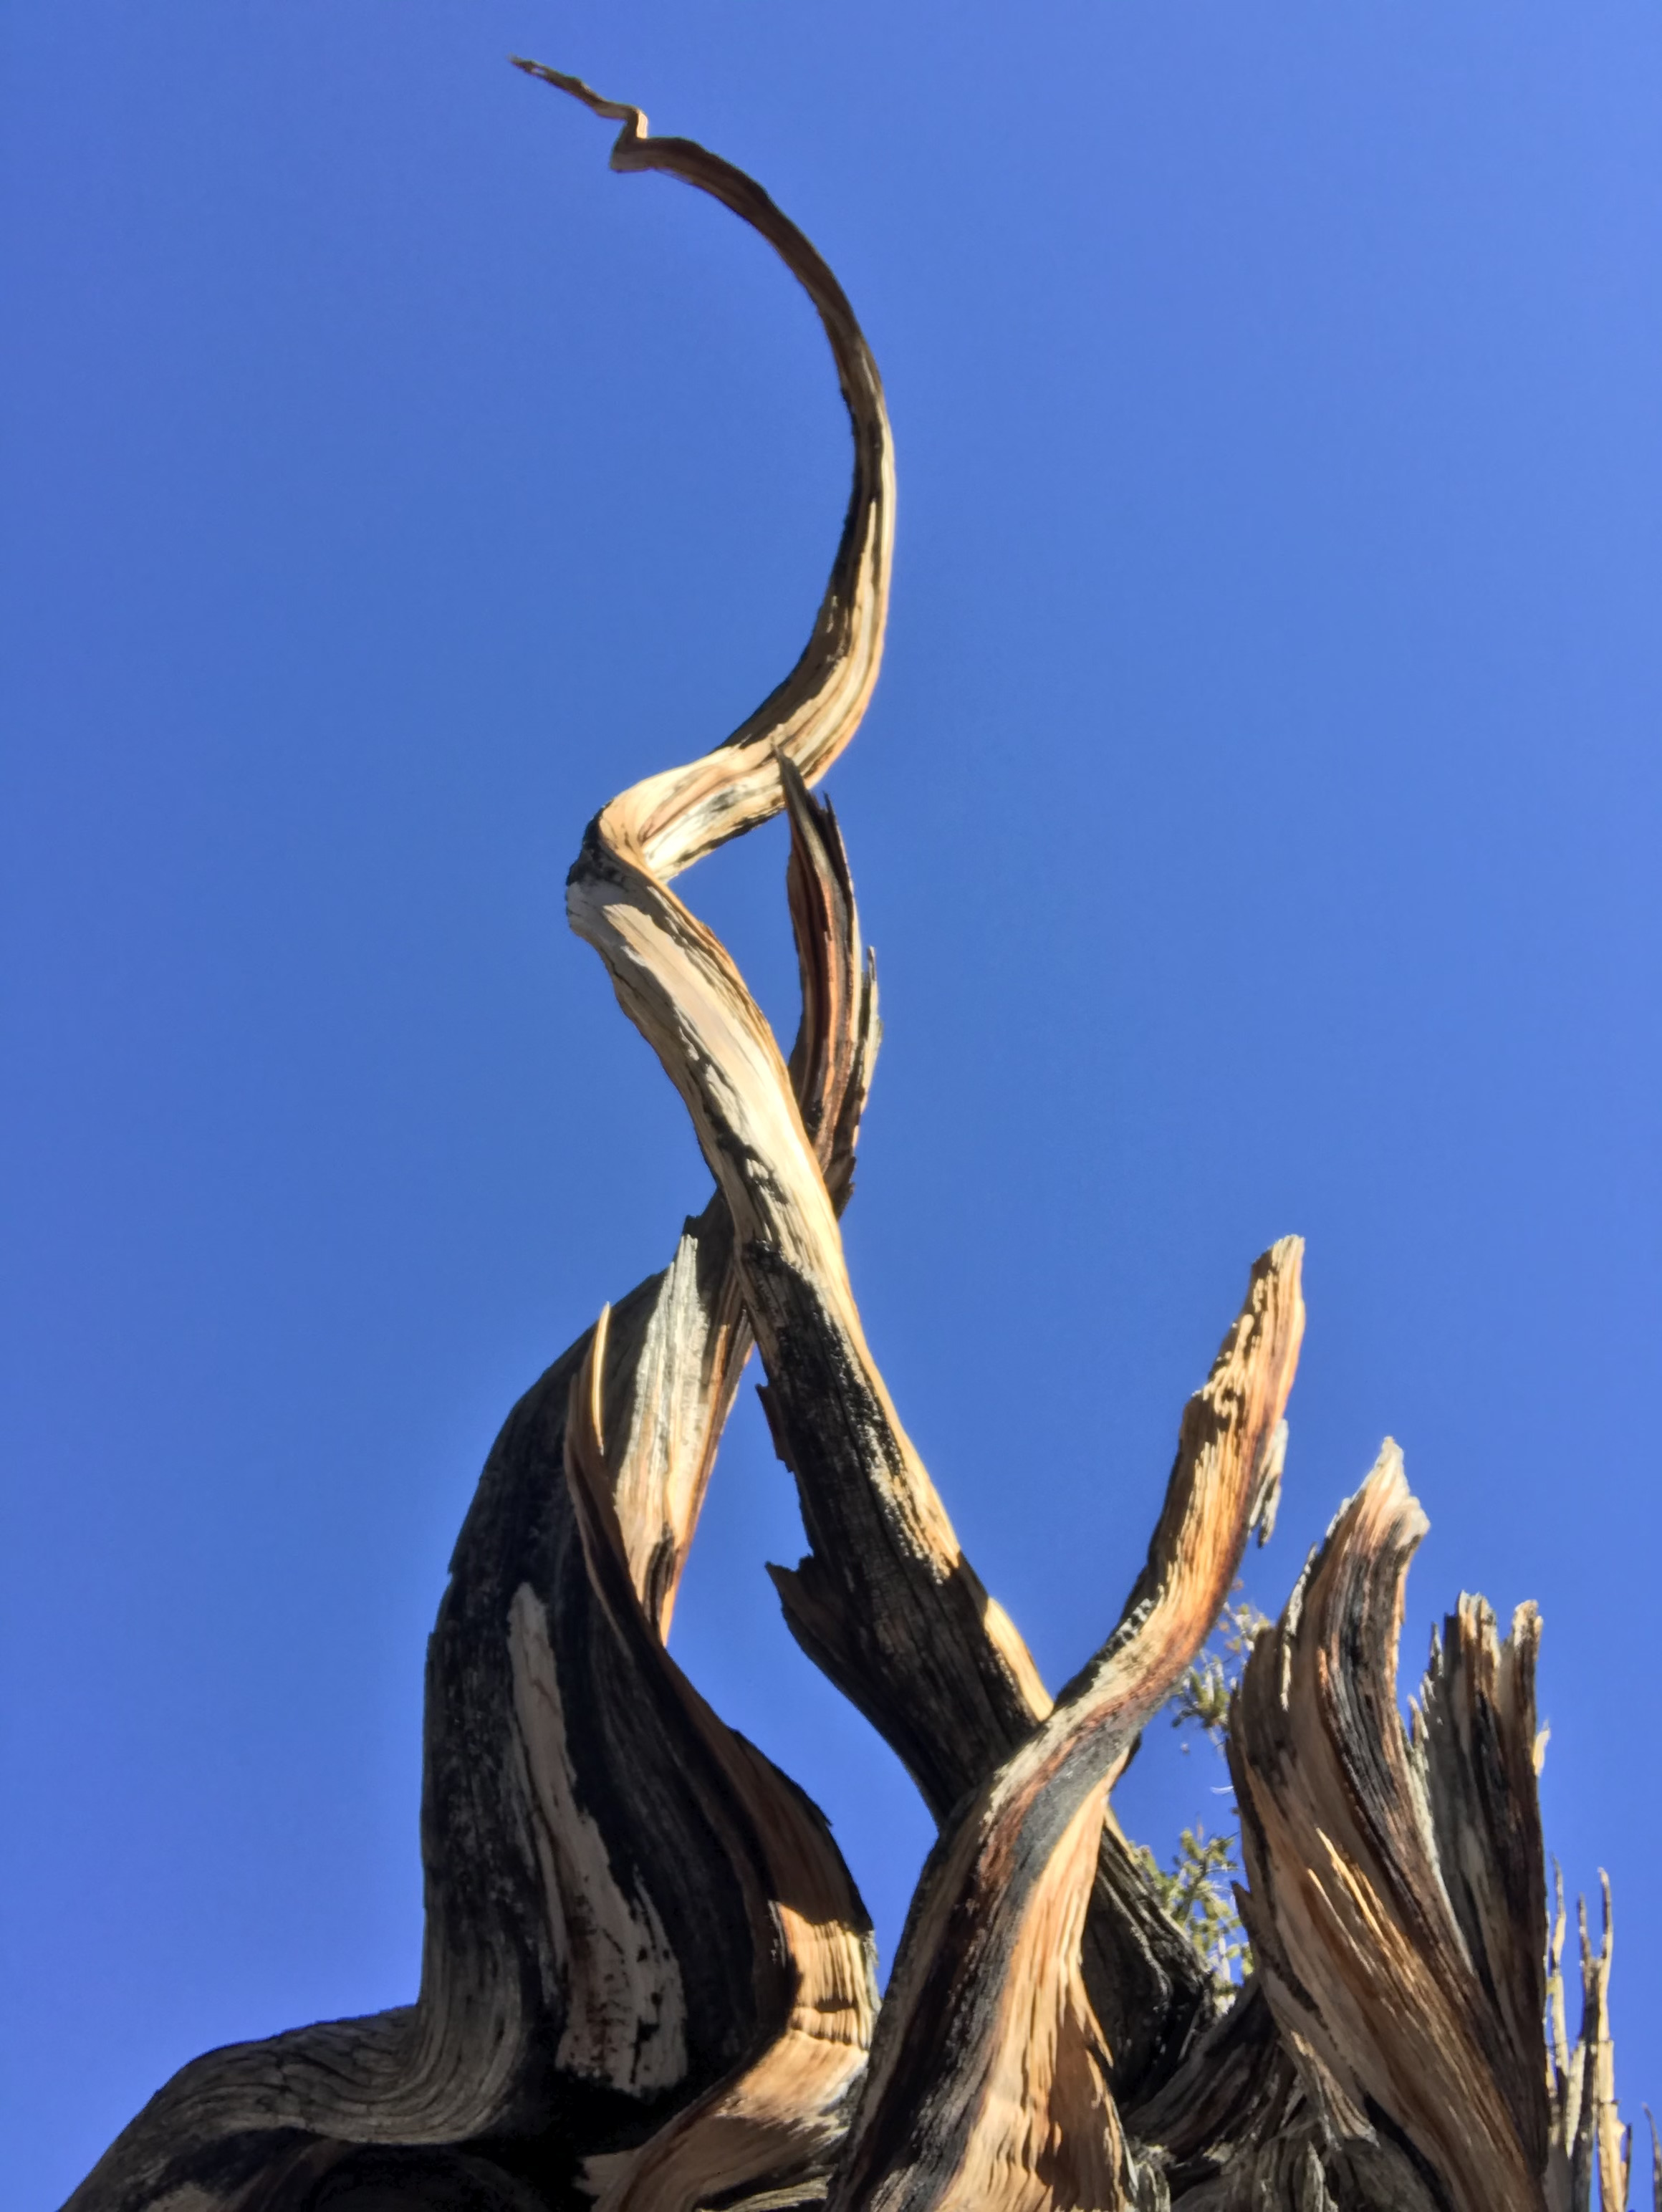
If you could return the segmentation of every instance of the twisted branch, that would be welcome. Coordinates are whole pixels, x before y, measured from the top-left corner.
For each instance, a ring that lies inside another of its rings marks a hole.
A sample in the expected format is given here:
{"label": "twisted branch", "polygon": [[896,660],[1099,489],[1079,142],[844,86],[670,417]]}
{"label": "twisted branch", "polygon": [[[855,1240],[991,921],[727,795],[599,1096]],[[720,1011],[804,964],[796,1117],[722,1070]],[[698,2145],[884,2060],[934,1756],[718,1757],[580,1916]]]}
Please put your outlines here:
{"label": "twisted branch", "polygon": [[[1250,1530],[1272,1515],[1303,1322],[1299,1239],[1264,1255],[1205,1386],[1190,1402],[1148,1560],[1108,1642],[1053,1703],[1021,1638],[965,1557],[865,1340],[838,1231],[879,1037],[875,977],[835,815],[811,790],[858,729],[881,661],[892,550],[894,465],[880,375],[846,298],[817,252],[749,177],[687,139],[651,137],[642,115],[539,63],[516,65],[619,125],[612,167],[667,172],[721,202],[772,245],[820,315],[854,433],[850,503],[812,637],[792,672],[725,744],[621,793],[590,823],[568,883],[568,912],[683,1097],[717,1188],[663,1271],[606,1311],[511,1412],[461,1531],[428,1656],[422,1832],[428,1911],[417,2003],[204,2055],[161,2090],[70,2200],[73,2212],[775,2212],[820,2201],[849,2212],[1588,2212],[1625,2206],[1632,2148],[1616,2115],[1608,2020],[1610,1910],[1597,1953],[1582,1923],[1583,2031],[1572,2051],[1562,2017],[1562,1897],[1549,1944],[1536,1775],[1533,1608],[1501,1640],[1482,1601],[1464,1598],[1435,1644],[1411,1730],[1397,1719],[1395,1667],[1406,1565],[1425,1524],[1390,1445],[1248,1663],[1230,1722],[1256,1974],[1227,2009],[1111,1818],[1108,1795],[1138,1735],[1193,1660],[1226,1599]],[[776,1446],[795,1478],[810,1553],[771,1571],[792,1633],[902,1757],[940,1825],[880,2014],[869,1921],[822,1815],[698,1696],[666,1649],[678,1588],[723,1427],[753,1340]],[[726,950],[670,887],[702,855],[783,810],[803,1013],[788,1062]]]}

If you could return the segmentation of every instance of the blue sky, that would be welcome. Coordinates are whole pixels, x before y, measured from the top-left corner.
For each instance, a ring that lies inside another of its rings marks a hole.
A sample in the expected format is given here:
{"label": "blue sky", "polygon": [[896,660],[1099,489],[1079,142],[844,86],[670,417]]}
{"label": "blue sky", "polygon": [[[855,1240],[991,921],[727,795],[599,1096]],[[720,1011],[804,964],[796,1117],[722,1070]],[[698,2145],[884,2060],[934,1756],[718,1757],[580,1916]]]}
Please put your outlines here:
{"label": "blue sky", "polygon": [[[1654,1677],[1662,1508],[1653,1408],[1662,1322],[1662,21],[1638,0],[939,5],[411,0],[15,0],[0,27],[4,322],[5,1749],[5,2206],[45,2212],[172,2069],[206,2045],[408,1999],[417,1973],[419,1669],[451,1540],[499,1418],[601,1304],[660,1264],[709,1183],[671,1091],[562,919],[562,879],[586,818],[617,787],[719,739],[784,672],[807,629],[842,514],[847,434],[818,327],[771,256],[721,210],[665,179],[610,175],[607,129],[505,65],[529,51],[751,167],[838,270],[885,369],[899,450],[899,544],[889,659],[867,727],[830,779],[880,963],[887,1028],[847,1237],[871,1341],[972,1557],[1058,1682],[1110,1626],[1148,1537],[1178,1419],[1264,1244],[1304,1232],[1310,1314],[1280,1528],[1248,1588],[1270,1610],[1389,1431],[1434,1526],[1410,1582],[1404,1675],[1459,1589],[1543,1605],[1548,1837],[1574,1886],[1616,1883],[1617,2078],[1630,2111],[1662,2094]],[[794,1653],[760,1567],[801,1548],[791,1499],[747,1392],[696,1547],[674,1644],[701,1686],[825,1802],[889,1943],[928,1829],[892,1759]],[[786,1030],[794,998],[776,824],[683,881]],[[1227,1818],[1211,1757],[1159,1743],[1132,1770],[1123,1814],[1163,1854],[1185,1820]]]}

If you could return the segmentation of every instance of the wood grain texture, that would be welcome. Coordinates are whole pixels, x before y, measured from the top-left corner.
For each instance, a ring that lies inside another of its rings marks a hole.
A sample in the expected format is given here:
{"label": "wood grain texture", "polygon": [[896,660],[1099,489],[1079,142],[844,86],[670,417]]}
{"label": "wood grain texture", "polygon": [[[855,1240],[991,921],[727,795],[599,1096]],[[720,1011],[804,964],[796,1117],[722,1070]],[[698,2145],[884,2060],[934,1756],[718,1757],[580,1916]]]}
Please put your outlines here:
{"label": "wood grain texture", "polygon": [[[77,2212],[301,2201],[379,2146],[378,2182],[488,2201],[487,2175],[498,2177],[502,2205],[569,2198],[588,2157],[630,2161],[673,2118],[728,2097],[727,2149],[744,2166],[771,2119],[756,2082],[736,2093],[735,2075],[801,2021],[796,1971],[807,1961],[815,2060],[869,2033],[869,1961],[859,1998],[818,2010],[833,1984],[849,1996],[851,1941],[865,1960],[863,1912],[826,1837],[797,1872],[838,1892],[839,1909],[759,1923],[752,1867],[710,1829],[709,1805],[734,1784],[704,1772],[684,1713],[644,1695],[641,1644],[626,1650],[598,1601],[564,1479],[566,1421],[573,1382],[591,1368],[592,1334],[565,1352],[508,1417],[460,1538],[428,1658],[423,1826],[427,1918],[420,1996],[414,2005],[207,2054],[180,2071],[112,2148],[70,2202]],[[598,1371],[615,1524],[636,1598],[661,1645],[717,1443],[750,1346],[727,1202],[720,1192],[683,1233],[670,1267],[630,1293],[612,1312]],[[839,1204],[851,1188],[854,1144],[878,1041],[874,977],[861,949],[849,873],[833,817],[809,804],[794,841],[788,890],[805,991],[794,1066]],[[834,692],[870,687],[886,592],[887,449],[867,441],[825,605],[783,709],[826,679]],[[755,750],[776,793],[778,769],[766,738]],[[693,789],[686,802],[709,830],[708,794]],[[826,2102],[825,2068],[803,2109]],[[833,1922],[832,1960],[815,1949]]]}
{"label": "wood grain texture", "polygon": [[[1547,1959],[1548,2098],[1550,2118],[1546,2195],[1553,2212],[1627,2212],[1633,2168],[1632,2131],[1622,2127],[1616,2100],[1613,2042],[1610,2033],[1609,1992],[1614,1948],[1613,1912],[1609,1880],[1601,1874],[1603,1925],[1597,1950],[1590,1939],[1585,1899],[1577,1901],[1582,2002],[1580,2033],[1573,2047],[1568,2042],[1562,1976],[1566,1915],[1562,1876],[1555,1869],[1555,1907]],[[1662,2207],[1662,2159],[1652,2120],[1653,2202]]]}
{"label": "wood grain texture", "polygon": [[[591,1585],[642,1690],[667,1705],[667,1733],[681,1740],[683,1768],[694,1772],[693,1743],[709,1755],[702,1811],[744,1900],[758,2032],[740,2063],[636,2152],[589,2166],[602,2212],[681,2212],[744,2185],[798,2183],[827,2159],[840,2136],[839,2107],[863,2071],[877,2004],[871,1925],[821,1815],[780,1771],[720,1720],[674,1664],[630,1576],[627,1545],[616,1510],[616,1485],[605,1455],[601,1382],[607,1327],[604,1316],[573,1386],[565,1432],[565,1465]],[[682,1850],[691,1838],[683,1831],[664,1839]],[[712,1872],[706,1854],[697,1869],[703,1880]]]}
{"label": "wood grain texture", "polygon": [[[503,2206],[519,2206],[522,2180],[563,2203],[586,2156],[616,2154],[722,2083],[762,2036],[754,1988],[755,1903],[696,1842],[702,1815],[684,1723],[673,1711],[642,1711],[639,1666],[600,1610],[563,1474],[569,1399],[594,1347],[591,1332],[564,1354],[508,1416],[460,1539],[429,1653],[423,1837],[429,1922],[417,2004],[209,2054],[180,2070],[70,2200],[74,2208],[240,2204],[250,2188],[277,2204],[362,2165],[353,2145],[383,2144],[377,2187],[395,2170],[429,2192],[456,2184],[475,2204],[486,2172],[501,2177]],[[720,1195],[684,1232],[670,1268],[639,1286],[612,1313],[600,1358],[604,1430],[618,1438],[613,1511],[634,1595],[660,1642],[749,1333],[738,1302],[730,1225]],[[872,1042],[861,1055],[818,1038],[807,1014],[800,1055],[806,1066],[851,1071],[821,1090],[825,1125],[849,1152]],[[848,938],[804,951],[839,974],[858,966]],[[464,2167],[417,2146],[484,2143]],[[773,2027],[789,2021],[796,1993],[776,1983]],[[858,993],[820,1000],[843,1020],[861,1012]],[[849,1883],[845,1922],[864,1952],[863,1918]]]}
{"label": "wood grain texture", "polygon": [[[846,298],[814,248],[741,171],[557,70],[517,65],[620,125],[612,167],[666,172],[722,203],[770,243],[819,311],[853,430],[850,503],[813,635],[791,673],[721,745],[622,792],[590,823],[568,883],[568,911],[684,1100],[717,1188],[663,1270],[606,1310],[508,1414],[460,1532],[427,1656],[422,1834],[426,1911],[420,1991],[414,2004],[206,2054],[166,2084],[70,2200],[74,2212],[1610,2212],[1626,2207],[1633,2153],[1616,2107],[1609,2017],[1611,1910],[1595,1949],[1580,1912],[1582,2022],[1574,2046],[1565,2021],[1563,1897],[1548,1930],[1533,1686],[1540,1624],[1525,1606],[1503,1639],[1482,1601],[1464,1597],[1437,1641],[1409,1729],[1395,1703],[1404,1576],[1425,1522],[1391,1445],[1251,1653],[1229,1721],[1256,1972],[1227,2005],[1114,1818],[1110,1793],[1134,1744],[1217,1620],[1251,1530],[1273,1520],[1304,1315],[1296,1237],[1263,1255],[1205,1386],[1190,1401],[1148,1561],[1102,1650],[1055,1699],[965,1553],[865,1340],[838,1230],[879,1040],[876,980],[835,814],[811,789],[855,734],[880,665],[892,555],[894,465],[880,378]],[[824,1819],[794,1784],[710,1710],[667,1649],[677,1593],[728,1412],[753,1344],[776,1447],[794,1477],[810,1552],[773,1577],[792,1633],[903,1759],[941,1827],[880,2009],[869,1922]],[[698,858],[782,810],[792,834],[786,886],[803,1012],[787,1059],[725,949],[670,887]]]}
{"label": "wood grain texture", "polygon": [[620,172],[662,171],[715,198],[770,243],[811,299],[827,337],[854,434],[854,474],[842,538],[810,639],[793,671],[721,746],[691,763],[650,775],[613,800],[599,819],[598,842],[666,884],[694,861],[781,811],[778,757],[787,757],[809,783],[817,781],[852,738],[865,712],[880,667],[887,613],[894,528],[893,445],[877,367],[842,287],[812,244],[747,174],[690,139],[650,137],[641,109],[600,97],[576,77],[517,57],[515,65],[623,125],[611,154],[611,166]]}
{"label": "wood grain texture", "polygon": [[1231,1730],[1231,1756],[1251,1889],[1244,1907],[1260,1978],[1283,2040],[1324,2120],[1356,2172],[1389,2203],[1442,2204],[1454,2212],[1519,2212],[1543,2205],[1549,2130],[1541,2038],[1545,1912],[1534,1769],[1536,1615],[1522,1607],[1504,1644],[1486,1607],[1465,1600],[1434,1649],[1411,1733],[1397,1715],[1395,1673],[1407,1565],[1428,1524],[1389,1443],[1366,1484],[1339,1515],[1276,1627],[1262,1633],[1245,1671]]}
{"label": "wood grain texture", "polygon": [[1110,2090],[1108,2055],[1084,1984],[1080,1954],[1109,1778],[1133,1739],[1174,1686],[1215,1622],[1236,1574],[1250,1528],[1265,1505],[1303,1328],[1299,1240],[1288,1238],[1263,1257],[1207,1383],[1185,1409],[1175,1463],[1147,1562],[1111,1638],[1026,1741],[947,1829],[920,1882],[886,1998],[870,2073],[832,2195],[834,2212],[960,2212],[990,2203],[1020,2212],[1106,2212],[1143,2194]]}

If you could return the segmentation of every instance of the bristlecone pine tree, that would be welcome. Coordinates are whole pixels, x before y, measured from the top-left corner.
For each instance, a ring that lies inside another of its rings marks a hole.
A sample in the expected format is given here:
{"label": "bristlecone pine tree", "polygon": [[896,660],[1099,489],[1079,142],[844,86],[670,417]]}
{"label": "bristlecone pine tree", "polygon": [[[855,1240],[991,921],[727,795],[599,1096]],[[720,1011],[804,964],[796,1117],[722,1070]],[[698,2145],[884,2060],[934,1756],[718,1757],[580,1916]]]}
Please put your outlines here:
{"label": "bristlecone pine tree", "polygon": [[[1183,1681],[1228,1599],[1248,1537],[1274,1510],[1303,1317],[1296,1237],[1259,1257],[1209,1376],[1184,1411],[1166,1500],[1142,1571],[1100,1650],[1055,1698],[964,1553],[867,1347],[837,1229],[879,1036],[875,987],[835,817],[810,791],[855,734],[878,675],[890,580],[894,472],[880,378],[840,285],[811,245],[745,173],[551,69],[519,65],[620,125],[612,167],[667,172],[716,198],[768,240],[814,302],[854,428],[854,485],[814,631],[791,674],[722,745],[623,792],[590,823],[569,878],[569,913],[683,1097],[717,1188],[657,1274],[601,1315],[509,1413],[461,1532],[429,1650],[422,1822],[427,1928],[415,2003],[205,2054],[161,2089],[69,2201],[75,2212],[551,2212],[830,2206],[833,2212],[1578,2212],[1626,2207],[1630,2152],[1615,2105],[1606,2003],[1611,1947],[1582,1939],[1580,2039],[1564,2027],[1562,1895],[1550,1928],[1537,1790],[1536,1612],[1524,1606],[1504,1638],[1483,1601],[1464,1597],[1434,1645],[1409,1728],[1398,1717],[1396,1659],[1408,1562],[1427,1524],[1390,1443],[1306,1567],[1279,1621],[1258,1629],[1227,1713],[1251,1970],[1230,1996],[1112,1814],[1110,1792],[1141,1730]],[[880,2006],[868,1917],[821,1814],[698,1696],[665,1646],[676,1593],[727,1415],[753,1343],[776,1450],[795,1479],[810,1553],[773,1579],[791,1632],[905,1763],[940,1826]],[[787,887],[801,978],[801,1024],[787,1060],[724,948],[669,888],[698,859],[783,809],[793,836]]]}

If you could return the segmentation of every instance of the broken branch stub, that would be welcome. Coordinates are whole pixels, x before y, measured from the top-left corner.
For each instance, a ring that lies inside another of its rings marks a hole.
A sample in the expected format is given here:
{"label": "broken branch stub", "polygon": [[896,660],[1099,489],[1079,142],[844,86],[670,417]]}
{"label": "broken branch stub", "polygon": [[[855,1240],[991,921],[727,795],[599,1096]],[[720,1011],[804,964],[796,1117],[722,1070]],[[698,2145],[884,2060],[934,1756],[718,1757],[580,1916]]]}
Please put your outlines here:
{"label": "broken branch stub", "polygon": [[[159,2091],[70,2201],[76,2212],[766,2212],[825,2202],[838,2212],[1585,2212],[1624,2205],[1632,2152],[1616,2109],[1607,2001],[1612,1943],[1582,1942],[1582,2030],[1572,2049],[1564,2018],[1562,1900],[1549,1941],[1535,1771],[1533,1610],[1501,1641],[1482,1601],[1464,1598],[1434,1650],[1411,1731],[1397,1717],[1394,1665],[1406,1564],[1424,1523],[1390,1448],[1249,1661],[1230,1722],[1256,1972],[1228,2005],[1114,1820],[1109,1795],[1137,1735],[1190,1663],[1227,1599],[1250,1529],[1272,1518],[1303,1321],[1299,1240],[1266,1253],[1205,1385],[1190,1402],[1147,1564],[1103,1650],[1052,1702],[1019,1633],[970,1565],[866,1343],[838,1231],[879,1038],[876,988],[836,817],[811,791],[858,728],[881,660],[893,541],[893,456],[878,370],[836,277],[752,179],[557,70],[517,64],[620,125],[612,167],[667,172],[721,202],[771,244],[819,313],[853,428],[853,483],[837,552],[808,644],[788,676],[722,745],[624,791],[591,822],[568,884],[569,914],[682,1096],[717,1188],[664,1270],[606,1310],[509,1413],[461,1530],[428,1654],[422,1832],[427,1923],[415,2003],[204,2055]],[[880,2009],[866,1911],[818,1808],[706,1705],[666,1648],[677,1594],[724,1425],[753,1341],[776,1445],[794,1477],[810,1552],[773,1575],[792,1634],[904,1761],[941,1826]],[[725,949],[669,886],[703,854],[783,810],[792,833],[786,892],[801,981],[801,1022],[788,1060]]]}
{"label": "broken branch stub", "polygon": [[1258,1974],[1282,2034],[1318,2109],[1357,2171],[1390,2172],[1409,2203],[1416,2176],[1428,2203],[1488,2212],[1543,2206],[1549,2130],[1543,2054],[1544,1887],[1534,1769],[1536,1614],[1522,1607],[1504,1644],[1482,1601],[1464,1600],[1434,1650],[1410,1732],[1396,1710],[1396,1662],[1407,1566],[1428,1523],[1405,1485],[1399,1452],[1388,1443],[1367,1482],[1342,1511],[1277,1627],[1262,1632],[1245,1671],[1232,1723],[1230,1752],[1251,1888],[1243,1905]]}

